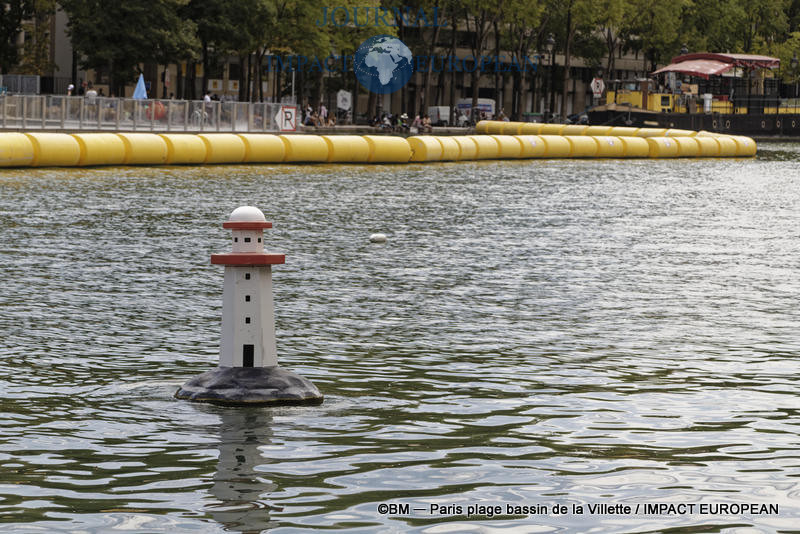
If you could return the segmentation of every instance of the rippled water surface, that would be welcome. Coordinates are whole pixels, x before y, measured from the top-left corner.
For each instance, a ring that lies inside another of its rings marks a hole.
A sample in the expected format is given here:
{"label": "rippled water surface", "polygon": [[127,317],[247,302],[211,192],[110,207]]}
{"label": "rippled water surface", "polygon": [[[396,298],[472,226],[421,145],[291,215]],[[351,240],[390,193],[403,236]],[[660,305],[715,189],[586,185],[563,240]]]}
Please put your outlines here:
{"label": "rippled water surface", "polygon": [[[258,166],[12,170],[0,172],[0,530],[8,532],[297,532],[317,529],[365,532],[755,532],[792,531],[800,514],[800,146],[764,144],[755,160],[489,162],[416,166]],[[223,270],[209,264],[209,255],[229,250],[229,233],[220,224],[241,204],[258,205],[273,223],[266,246],[287,254],[287,264],[274,269],[278,352],[282,365],[311,379],[327,397],[322,406],[263,409],[215,407],[172,399],[179,384],[217,364]],[[694,513],[645,513],[644,504],[695,504]],[[778,505],[779,513],[756,514],[713,506]],[[639,506],[639,512],[590,513],[594,504]],[[506,514],[506,505],[546,506],[546,513]],[[504,507],[500,516],[467,514],[473,505]],[[373,231],[389,235],[385,246],[368,243]]]}

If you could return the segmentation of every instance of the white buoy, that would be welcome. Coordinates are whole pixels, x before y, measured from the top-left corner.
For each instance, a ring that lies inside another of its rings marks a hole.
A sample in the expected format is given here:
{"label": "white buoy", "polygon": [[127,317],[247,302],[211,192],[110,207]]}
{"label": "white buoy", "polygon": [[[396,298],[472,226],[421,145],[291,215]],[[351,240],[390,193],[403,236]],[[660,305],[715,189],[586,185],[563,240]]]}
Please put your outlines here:
{"label": "white buoy", "polygon": [[387,237],[385,234],[381,233],[372,233],[369,238],[370,242],[375,243],[384,243],[387,241]]}
{"label": "white buoy", "polygon": [[224,277],[222,327],[219,366],[190,380],[179,389],[175,397],[194,401],[224,404],[317,404],[323,401],[322,395],[310,381],[280,367],[277,361],[272,290],[271,266],[285,263],[285,254],[264,252],[263,230],[273,226],[259,209],[250,205],[235,209],[223,227],[232,230],[232,253],[212,254],[210,263],[225,266]]}

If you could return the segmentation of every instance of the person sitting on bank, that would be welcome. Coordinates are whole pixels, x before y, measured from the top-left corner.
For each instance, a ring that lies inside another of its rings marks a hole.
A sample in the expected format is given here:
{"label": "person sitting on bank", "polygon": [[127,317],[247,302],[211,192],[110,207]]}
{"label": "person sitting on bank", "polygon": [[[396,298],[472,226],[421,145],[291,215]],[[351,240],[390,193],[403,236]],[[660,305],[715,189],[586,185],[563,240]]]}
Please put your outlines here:
{"label": "person sitting on bank", "polygon": [[432,131],[432,125],[430,117],[427,114],[423,116],[422,122],[422,132],[425,133],[431,133]]}

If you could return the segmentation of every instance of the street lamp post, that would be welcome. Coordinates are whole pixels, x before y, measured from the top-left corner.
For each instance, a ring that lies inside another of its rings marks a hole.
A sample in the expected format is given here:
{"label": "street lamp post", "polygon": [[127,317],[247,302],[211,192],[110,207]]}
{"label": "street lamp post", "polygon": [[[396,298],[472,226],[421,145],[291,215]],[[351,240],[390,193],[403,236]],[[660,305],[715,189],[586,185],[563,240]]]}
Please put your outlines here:
{"label": "street lamp post", "polygon": [[[554,85],[553,81],[554,63],[554,57],[555,39],[553,33],[549,33],[548,37],[545,43],[550,62],[549,73],[550,82],[549,93],[545,93],[546,100],[545,101],[545,122],[549,122],[553,110],[555,106],[554,101]],[[549,106],[548,103],[548,95],[549,97]],[[544,81],[547,85],[547,80]]]}
{"label": "street lamp post", "polygon": [[795,82],[795,107],[797,106],[798,90],[798,81],[797,72],[798,66],[799,60],[798,62],[797,52],[795,51],[791,60],[790,61],[790,65],[792,69],[793,75]]}

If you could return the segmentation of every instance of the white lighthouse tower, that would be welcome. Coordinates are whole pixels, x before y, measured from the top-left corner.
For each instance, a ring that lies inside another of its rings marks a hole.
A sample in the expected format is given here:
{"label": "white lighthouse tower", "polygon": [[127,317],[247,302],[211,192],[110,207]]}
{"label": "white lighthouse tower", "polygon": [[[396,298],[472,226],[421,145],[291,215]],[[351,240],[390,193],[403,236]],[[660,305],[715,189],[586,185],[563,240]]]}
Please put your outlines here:
{"label": "white lighthouse tower", "polygon": [[285,254],[264,252],[263,230],[272,227],[258,207],[244,206],[234,210],[222,227],[232,230],[232,249],[230,253],[212,254],[210,263],[225,266],[219,367],[198,376],[183,385],[176,394],[178,398],[224,404],[279,404],[320,403],[324,399],[312,382],[280,367],[277,362],[272,285],[271,266],[285,263]]}

